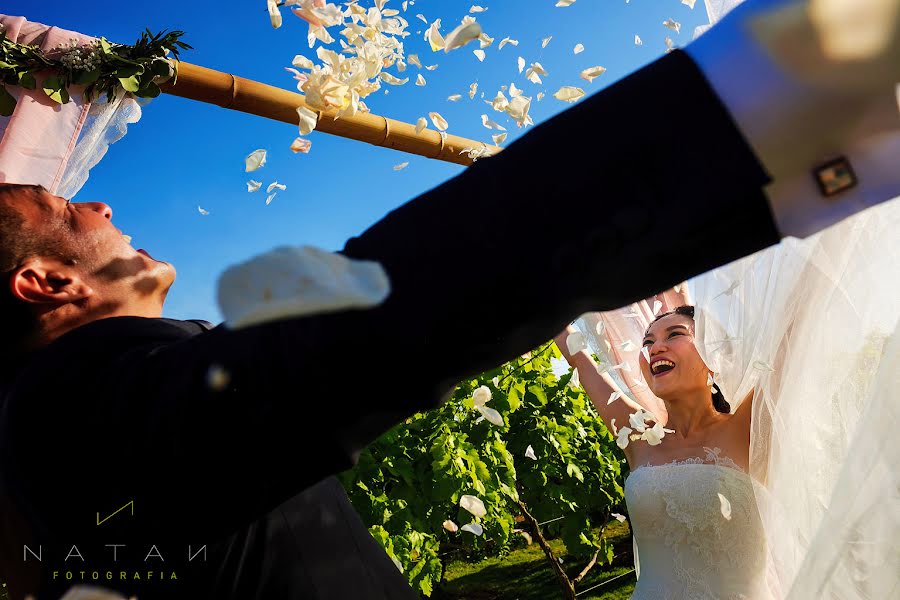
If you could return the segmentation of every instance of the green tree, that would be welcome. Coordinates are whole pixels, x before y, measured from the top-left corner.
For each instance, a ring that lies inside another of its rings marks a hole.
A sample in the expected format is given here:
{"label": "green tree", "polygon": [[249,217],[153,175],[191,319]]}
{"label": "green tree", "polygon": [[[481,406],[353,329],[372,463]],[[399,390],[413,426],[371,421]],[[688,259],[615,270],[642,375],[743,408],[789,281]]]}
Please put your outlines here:
{"label": "green tree", "polygon": [[[350,498],[375,537],[415,589],[429,597],[443,572],[442,555],[457,551],[474,558],[505,555],[516,538],[539,542],[567,598],[574,598],[575,586],[593,565],[612,562],[612,549],[594,529],[603,527],[624,498],[621,484],[623,456],[582,389],[571,381],[573,373],[553,362],[564,361],[551,342],[494,370],[460,383],[449,401],[432,412],[417,414],[379,438],[363,452],[356,467],[340,476]],[[545,540],[545,536],[561,536],[566,548],[582,562],[564,569]],[[459,506],[463,496],[476,496],[484,505],[484,515],[474,514]],[[475,397],[483,400],[488,389],[491,399],[479,409]]]}

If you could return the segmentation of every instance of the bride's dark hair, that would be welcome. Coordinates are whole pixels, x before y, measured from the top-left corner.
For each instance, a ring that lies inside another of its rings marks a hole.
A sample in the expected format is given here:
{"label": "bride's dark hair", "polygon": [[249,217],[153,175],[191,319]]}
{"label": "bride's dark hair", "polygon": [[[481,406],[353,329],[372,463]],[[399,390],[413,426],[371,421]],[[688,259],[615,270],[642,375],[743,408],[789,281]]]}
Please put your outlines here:
{"label": "bride's dark hair", "polygon": [[[719,386],[715,386],[716,391],[712,395],[712,402],[715,409],[719,412],[729,414],[731,411],[730,405],[724,397]],[[688,305],[682,305],[671,311],[658,315],[651,324],[651,325],[662,318],[674,314],[679,314],[694,319],[695,310],[694,306]]]}

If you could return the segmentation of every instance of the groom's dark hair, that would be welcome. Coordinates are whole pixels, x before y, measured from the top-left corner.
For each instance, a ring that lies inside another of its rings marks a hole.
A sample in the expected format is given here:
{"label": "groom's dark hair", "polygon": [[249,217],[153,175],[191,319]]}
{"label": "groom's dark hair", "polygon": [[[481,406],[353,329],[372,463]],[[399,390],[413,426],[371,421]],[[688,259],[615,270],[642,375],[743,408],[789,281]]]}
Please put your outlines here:
{"label": "groom's dark hair", "polygon": [[[719,412],[727,414],[731,412],[731,408],[729,404],[722,393],[719,385],[714,385],[715,390],[712,394],[712,400],[714,408]],[[671,311],[658,315],[650,325],[664,317],[676,314],[689,317],[694,320],[695,310],[694,306],[688,305],[682,305]]]}

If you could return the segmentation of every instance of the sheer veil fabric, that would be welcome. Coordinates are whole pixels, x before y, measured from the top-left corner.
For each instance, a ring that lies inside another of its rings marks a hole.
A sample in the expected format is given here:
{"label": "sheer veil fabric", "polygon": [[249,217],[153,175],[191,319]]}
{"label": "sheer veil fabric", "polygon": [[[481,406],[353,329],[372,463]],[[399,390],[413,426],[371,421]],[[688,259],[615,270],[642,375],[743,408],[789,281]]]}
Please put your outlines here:
{"label": "sheer veil fabric", "polygon": [[[61,106],[47,98],[41,90],[28,90],[15,86],[6,87],[18,101],[14,113],[8,117],[0,117],[0,182],[13,183],[40,184],[54,194],[67,198],[73,197],[86,182],[90,170],[102,159],[110,145],[125,135],[128,125],[141,119],[141,107],[148,102],[123,93],[107,103],[105,95],[92,103],[82,103],[80,88],[70,89],[71,101]],[[0,25],[8,38],[23,44],[40,46],[43,51],[50,52],[74,41],[79,44],[89,43],[94,38],[70,31],[27,21],[24,17],[0,15]]]}
{"label": "sheer veil fabric", "polygon": [[[900,594],[900,460],[900,401],[900,276],[900,197],[863,212],[806,239],[787,238],[777,245],[688,281],[689,300],[695,305],[696,341],[698,350],[734,410],[752,389],[753,399],[749,469],[768,550],[768,589],[774,597],[791,599],[884,599]],[[575,323],[621,390],[637,398],[650,392],[640,384],[629,389],[619,369],[637,367],[640,342],[654,311],[647,300],[612,312],[585,314]],[[712,23],[741,2],[733,0],[705,0]]]}

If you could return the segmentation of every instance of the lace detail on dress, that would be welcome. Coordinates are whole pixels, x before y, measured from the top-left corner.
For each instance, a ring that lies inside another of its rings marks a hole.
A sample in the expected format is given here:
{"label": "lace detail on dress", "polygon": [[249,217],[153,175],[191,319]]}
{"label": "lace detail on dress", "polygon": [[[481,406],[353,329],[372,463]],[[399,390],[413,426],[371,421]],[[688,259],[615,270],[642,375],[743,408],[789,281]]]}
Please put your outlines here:
{"label": "lace detail on dress", "polygon": [[640,554],[641,574],[633,598],[642,600],[674,598],[693,600],[732,600],[769,598],[765,588],[765,546],[751,479],[732,459],[722,456],[719,448],[704,448],[706,456],[673,461],[662,465],[642,465],[632,471],[625,484],[626,497]]}
{"label": "lace detail on dress", "polygon": [[720,456],[722,450],[718,447],[709,448],[704,446],[703,449],[706,453],[706,458],[696,457],[691,457],[684,459],[680,459],[658,465],[655,465],[648,462],[637,466],[634,470],[646,467],[657,467],[687,464],[710,464],[722,466],[734,469],[743,473],[747,472],[742,468],[732,459],[726,456]]}

